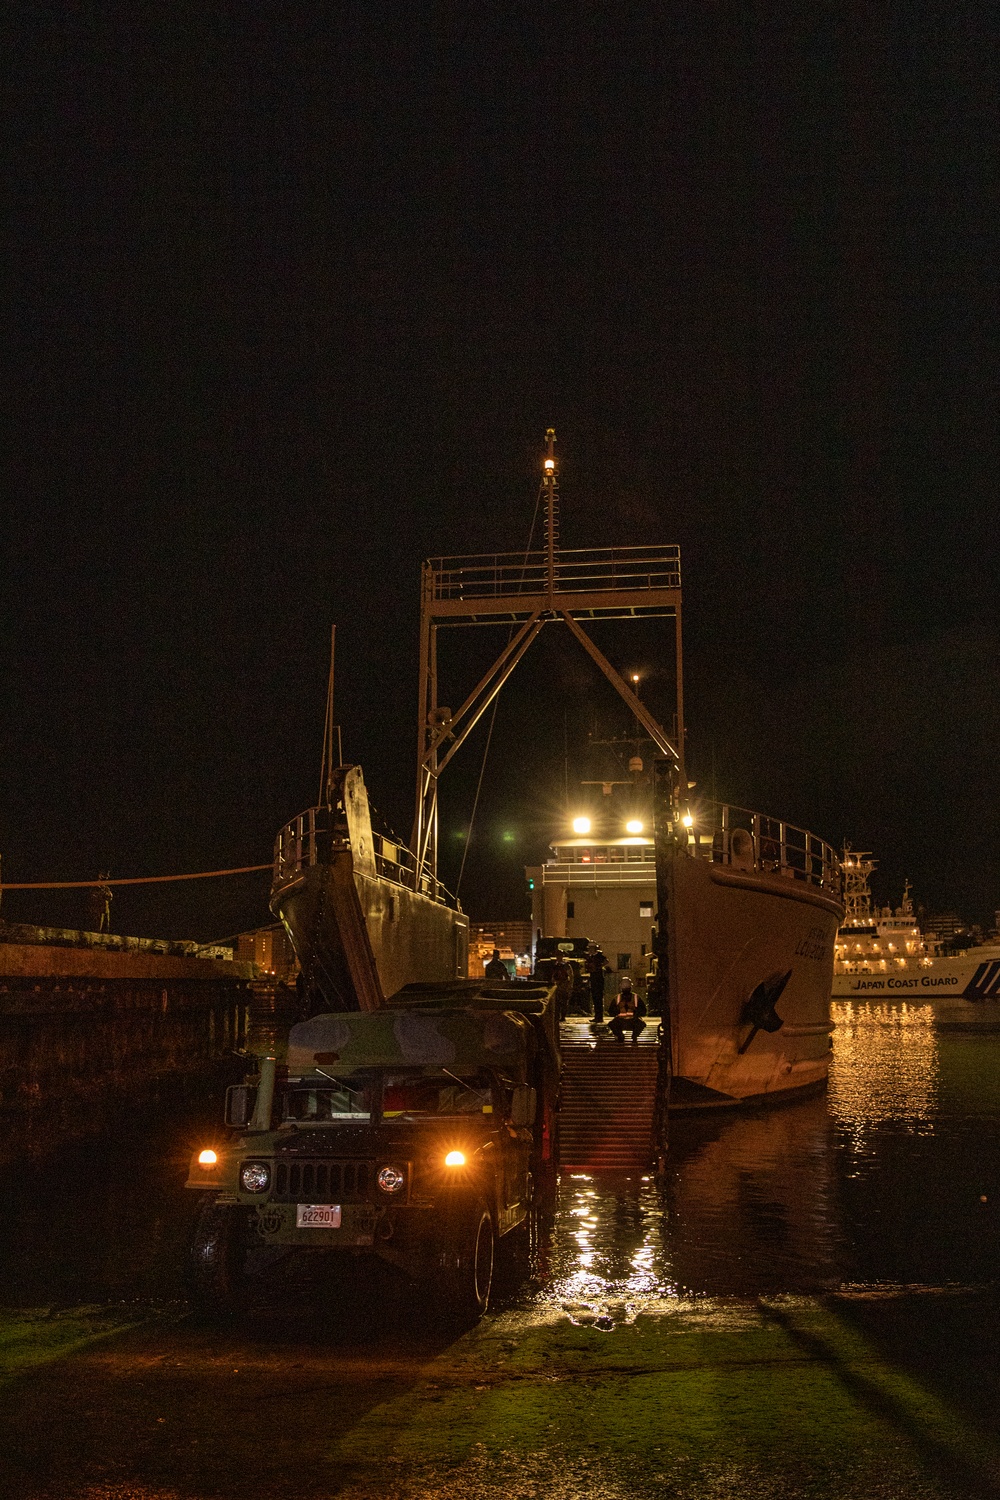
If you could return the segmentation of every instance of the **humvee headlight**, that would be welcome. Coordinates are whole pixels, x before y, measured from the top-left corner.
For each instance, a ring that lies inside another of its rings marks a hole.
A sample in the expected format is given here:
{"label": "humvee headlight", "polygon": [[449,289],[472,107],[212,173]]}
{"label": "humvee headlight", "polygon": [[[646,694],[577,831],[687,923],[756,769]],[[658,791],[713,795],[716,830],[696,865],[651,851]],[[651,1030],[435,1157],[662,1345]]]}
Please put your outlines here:
{"label": "humvee headlight", "polygon": [[377,1184],[382,1191],[388,1194],[396,1193],[403,1187],[405,1179],[403,1174],[398,1168],[391,1166],[384,1166],[377,1174]]}
{"label": "humvee headlight", "polygon": [[198,1164],[204,1168],[208,1168],[216,1165],[218,1160],[217,1154],[214,1150],[206,1149],[201,1151],[198,1157]]}
{"label": "humvee headlight", "polygon": [[270,1184],[270,1169],[266,1163],[254,1161],[245,1163],[241,1166],[239,1176],[240,1184],[244,1191],[251,1193],[261,1193],[266,1191]]}
{"label": "humvee headlight", "polygon": [[449,1167],[460,1167],[466,1165],[466,1158],[463,1152],[456,1150],[448,1152],[445,1158],[445,1165]]}

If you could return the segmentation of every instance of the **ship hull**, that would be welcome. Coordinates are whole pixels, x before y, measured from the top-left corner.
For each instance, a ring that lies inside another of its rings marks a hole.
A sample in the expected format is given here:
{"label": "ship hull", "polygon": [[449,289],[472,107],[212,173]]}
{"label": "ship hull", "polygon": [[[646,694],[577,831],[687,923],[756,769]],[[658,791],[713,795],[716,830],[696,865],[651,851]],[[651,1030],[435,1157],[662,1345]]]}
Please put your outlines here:
{"label": "ship hull", "polygon": [[[410,982],[444,981],[467,976],[469,918],[428,896],[381,877],[354,871],[353,878],[384,997],[389,997]],[[335,908],[331,867],[323,862],[310,866],[272,902],[272,908],[286,927],[305,974],[336,1008],[355,1008],[346,971],[342,932],[332,914]]]}
{"label": "ship hull", "polygon": [[836,972],[833,978],[832,995],[835,1000],[860,1000],[878,998],[923,1002],[933,1000],[962,1000],[973,1003],[1000,1000],[1000,952],[991,949],[989,958],[980,956],[974,951],[952,957],[934,957],[927,966],[914,965],[884,973],[861,970]]}
{"label": "ship hull", "polygon": [[[674,1108],[734,1104],[760,1098],[774,1100],[824,1086],[829,1069],[832,1027],[830,1009],[834,945],[843,910],[834,899],[806,883],[776,875],[742,871],[701,859],[679,858],[672,862],[669,885],[671,1036]],[[776,1030],[754,1025],[753,1015],[770,1025]]]}

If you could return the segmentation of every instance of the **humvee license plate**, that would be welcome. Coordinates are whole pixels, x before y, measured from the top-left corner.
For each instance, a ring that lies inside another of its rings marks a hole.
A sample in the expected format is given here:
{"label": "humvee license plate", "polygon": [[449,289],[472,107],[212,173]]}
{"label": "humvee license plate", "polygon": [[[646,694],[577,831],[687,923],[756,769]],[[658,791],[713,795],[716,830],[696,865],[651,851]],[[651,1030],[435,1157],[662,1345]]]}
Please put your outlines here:
{"label": "humvee license plate", "polygon": [[296,1209],[296,1228],[310,1227],[341,1228],[342,1211],[340,1205],[325,1205],[297,1204]]}

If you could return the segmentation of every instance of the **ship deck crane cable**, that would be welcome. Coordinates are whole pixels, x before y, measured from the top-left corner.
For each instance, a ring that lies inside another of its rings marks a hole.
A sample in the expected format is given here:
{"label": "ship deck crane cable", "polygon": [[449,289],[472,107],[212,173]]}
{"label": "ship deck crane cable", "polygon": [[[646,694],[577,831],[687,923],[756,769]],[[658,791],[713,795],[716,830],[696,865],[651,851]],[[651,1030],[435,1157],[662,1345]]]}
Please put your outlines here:
{"label": "ship deck crane cable", "polygon": [[[466,834],[459,871],[455,888],[455,897],[459,896],[481,791],[499,703],[500,692],[494,698],[479,776]],[[526,573],[545,484],[543,479],[539,486],[522,567],[521,581],[523,582]],[[509,630],[508,645],[512,642],[514,634],[514,626]]]}

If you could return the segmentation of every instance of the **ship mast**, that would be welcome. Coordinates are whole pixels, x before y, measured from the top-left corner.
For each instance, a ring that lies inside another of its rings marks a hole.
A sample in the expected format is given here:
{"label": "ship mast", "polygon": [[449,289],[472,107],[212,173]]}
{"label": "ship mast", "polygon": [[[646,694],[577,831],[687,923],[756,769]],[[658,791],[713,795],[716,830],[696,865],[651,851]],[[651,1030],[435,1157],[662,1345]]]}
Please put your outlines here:
{"label": "ship mast", "polygon": [[845,909],[844,926],[865,926],[871,923],[872,919],[869,879],[877,865],[868,852],[852,852],[850,845],[845,844],[842,866],[844,880],[843,899]]}
{"label": "ship mast", "polygon": [[546,562],[546,577],[550,610],[555,607],[556,557],[558,547],[558,468],[555,456],[555,430],[549,427],[546,432],[546,456],[543,462],[543,485],[545,496]]}

